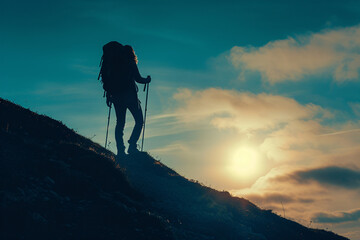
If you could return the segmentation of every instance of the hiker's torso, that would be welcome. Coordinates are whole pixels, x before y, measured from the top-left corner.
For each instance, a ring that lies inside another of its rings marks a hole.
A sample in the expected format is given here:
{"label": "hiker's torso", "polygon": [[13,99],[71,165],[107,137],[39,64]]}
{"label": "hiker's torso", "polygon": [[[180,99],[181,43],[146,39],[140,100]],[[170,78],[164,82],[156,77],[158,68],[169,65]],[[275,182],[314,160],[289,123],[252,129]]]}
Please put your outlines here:
{"label": "hiker's torso", "polygon": [[130,63],[127,67],[126,74],[125,76],[120,76],[117,80],[115,85],[112,90],[111,88],[109,91],[112,95],[136,95],[138,89],[133,77],[133,68],[132,70]]}
{"label": "hiker's torso", "polygon": [[121,62],[119,62],[112,66],[113,68],[117,68],[118,71],[113,71],[116,73],[112,75],[113,80],[108,82],[104,83],[104,89],[112,95],[120,95],[137,94],[137,87],[135,81],[134,82],[133,71],[134,71],[132,66],[131,63]]}

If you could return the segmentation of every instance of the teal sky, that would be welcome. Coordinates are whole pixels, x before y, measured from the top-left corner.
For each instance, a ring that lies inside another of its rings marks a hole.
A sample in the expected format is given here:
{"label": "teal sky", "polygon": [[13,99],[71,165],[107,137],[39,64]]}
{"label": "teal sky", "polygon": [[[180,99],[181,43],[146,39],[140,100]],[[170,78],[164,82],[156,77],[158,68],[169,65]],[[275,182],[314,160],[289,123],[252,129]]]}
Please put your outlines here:
{"label": "teal sky", "polygon": [[[69,127],[101,144],[105,137],[107,111],[100,84],[97,79],[103,44],[113,40],[132,45],[139,59],[139,69],[143,76],[151,75],[147,132],[145,149],[182,174],[218,189],[223,189],[250,199],[262,207],[281,212],[280,201],[286,204],[288,216],[306,225],[312,220],[316,227],[329,229],[355,239],[360,239],[360,206],[357,200],[360,196],[360,129],[360,79],[360,1],[132,1],[98,0],[62,1],[13,1],[0,2],[0,80],[0,96],[37,112],[64,122]],[[348,188],[336,177],[349,170],[355,176],[349,180],[356,187]],[[113,130],[116,123],[113,115],[110,137],[110,150],[115,151]],[[125,136],[129,135],[133,122],[129,115]],[[144,103],[144,94],[140,87],[139,98]],[[344,219],[345,215],[353,216],[352,220]],[[287,179],[286,183],[275,180]]]}

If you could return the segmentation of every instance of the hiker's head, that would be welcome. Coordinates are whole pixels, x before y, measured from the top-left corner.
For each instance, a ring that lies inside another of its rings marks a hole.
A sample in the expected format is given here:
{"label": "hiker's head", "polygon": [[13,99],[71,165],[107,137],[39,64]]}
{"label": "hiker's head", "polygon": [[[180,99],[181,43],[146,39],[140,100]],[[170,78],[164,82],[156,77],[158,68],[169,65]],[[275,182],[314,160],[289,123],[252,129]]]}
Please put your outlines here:
{"label": "hiker's head", "polygon": [[135,61],[136,65],[138,62],[138,60],[134,50],[130,45],[125,45],[124,48],[126,56],[130,61]]}

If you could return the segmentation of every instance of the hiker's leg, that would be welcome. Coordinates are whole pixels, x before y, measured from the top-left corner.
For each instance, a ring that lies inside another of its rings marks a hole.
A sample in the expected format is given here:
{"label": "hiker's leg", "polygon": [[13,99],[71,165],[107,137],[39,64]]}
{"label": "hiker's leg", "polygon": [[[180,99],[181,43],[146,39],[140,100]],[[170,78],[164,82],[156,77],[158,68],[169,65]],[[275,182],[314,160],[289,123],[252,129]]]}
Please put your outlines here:
{"label": "hiker's leg", "polygon": [[138,99],[136,97],[136,100],[132,101],[129,105],[128,107],[135,121],[135,125],[129,140],[128,139],[128,143],[131,145],[135,145],[136,147],[136,144],[140,136],[143,125],[143,115],[140,103]]}
{"label": "hiker's leg", "polygon": [[125,124],[126,112],[126,106],[120,102],[116,102],[115,100],[114,104],[117,120],[116,119],[115,136],[116,142],[118,153],[118,154],[123,153],[124,153],[125,149],[123,138],[123,133]]}

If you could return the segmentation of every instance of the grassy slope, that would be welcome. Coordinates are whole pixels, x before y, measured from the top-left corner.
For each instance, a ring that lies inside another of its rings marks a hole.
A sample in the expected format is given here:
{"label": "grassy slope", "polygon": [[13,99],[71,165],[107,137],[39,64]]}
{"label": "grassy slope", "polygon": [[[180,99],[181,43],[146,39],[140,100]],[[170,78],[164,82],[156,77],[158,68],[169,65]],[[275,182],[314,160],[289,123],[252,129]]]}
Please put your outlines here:
{"label": "grassy slope", "polygon": [[0,99],[0,213],[0,239],[147,239],[173,239],[172,234],[168,229],[168,223],[163,219],[150,211],[146,206],[143,195],[132,188],[120,168],[115,168],[112,159],[113,155],[100,146],[77,134],[59,122],[32,112]]}
{"label": "grassy slope", "polygon": [[323,230],[310,229],[259,208],[245,199],[233,197],[227,192],[220,192],[188,180],[179,175],[145,153],[128,157],[120,162],[116,169],[113,162],[113,154],[87,139],[77,134],[59,122],[45,116],[41,116],[4,100],[0,99],[0,177],[1,216],[0,223],[0,238],[30,236],[45,238],[70,238],[143,239],[272,239],[280,240],[313,239],[322,240],[347,239]]}

